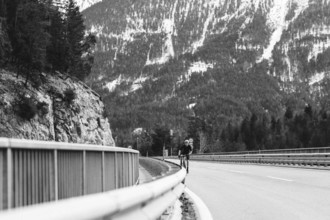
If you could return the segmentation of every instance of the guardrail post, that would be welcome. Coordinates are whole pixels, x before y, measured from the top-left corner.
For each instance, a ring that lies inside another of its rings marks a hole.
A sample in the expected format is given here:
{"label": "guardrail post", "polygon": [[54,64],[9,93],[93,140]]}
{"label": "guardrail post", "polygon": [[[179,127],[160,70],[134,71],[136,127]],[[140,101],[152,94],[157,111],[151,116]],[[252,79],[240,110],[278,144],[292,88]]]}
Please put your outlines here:
{"label": "guardrail post", "polygon": [[102,189],[101,189],[103,193],[105,190],[105,153],[106,152],[102,151],[102,161],[101,168],[102,172],[101,170],[102,174],[101,172],[102,185]]}
{"label": "guardrail post", "polygon": [[54,187],[55,201],[59,200],[58,199],[58,152],[56,148],[54,151]]}
{"label": "guardrail post", "polygon": [[115,153],[114,159],[115,157],[115,164],[114,162],[115,168],[114,166],[115,170],[115,189],[118,189],[118,184],[119,186],[118,181],[118,172],[117,167],[118,165],[117,152],[113,152]]}
{"label": "guardrail post", "polygon": [[83,154],[82,169],[82,183],[83,195],[86,195],[87,188],[86,185],[86,150],[83,150]]}
{"label": "guardrail post", "polygon": [[134,180],[133,173],[133,160],[132,155],[133,154],[129,153],[129,185],[130,185],[134,184],[133,178]]}
{"label": "guardrail post", "polygon": [[12,207],[13,199],[12,201],[13,195],[13,160],[12,149],[9,147],[7,150],[7,209],[11,209]]}
{"label": "guardrail post", "polygon": [[124,174],[126,173],[124,172],[125,168],[125,154],[123,151],[122,155],[122,159],[121,164],[122,162],[122,169],[124,170],[121,171],[122,173],[122,186],[119,187],[123,188],[121,187],[126,187],[126,183],[125,179],[126,181],[126,176]]}

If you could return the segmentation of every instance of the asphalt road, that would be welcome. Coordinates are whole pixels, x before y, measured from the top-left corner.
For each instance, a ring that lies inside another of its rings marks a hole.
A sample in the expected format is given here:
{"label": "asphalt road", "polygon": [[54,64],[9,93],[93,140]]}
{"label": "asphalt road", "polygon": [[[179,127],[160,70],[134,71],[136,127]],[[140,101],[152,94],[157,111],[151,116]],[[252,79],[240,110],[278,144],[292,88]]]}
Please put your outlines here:
{"label": "asphalt road", "polygon": [[190,171],[186,179],[186,185],[203,200],[210,210],[215,220],[219,220],[223,219],[230,220],[260,220],[297,220],[316,220],[320,219],[325,220],[330,220],[330,170],[322,170],[295,168],[252,165],[225,164],[206,162],[196,162],[190,161]]}

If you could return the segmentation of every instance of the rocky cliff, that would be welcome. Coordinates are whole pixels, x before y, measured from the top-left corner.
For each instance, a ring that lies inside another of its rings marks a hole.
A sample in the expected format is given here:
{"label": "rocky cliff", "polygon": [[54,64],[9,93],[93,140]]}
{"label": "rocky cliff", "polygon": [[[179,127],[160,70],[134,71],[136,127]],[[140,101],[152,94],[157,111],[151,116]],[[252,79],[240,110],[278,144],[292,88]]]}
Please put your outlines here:
{"label": "rocky cliff", "polygon": [[75,143],[85,143],[103,145],[114,146],[114,142],[108,120],[105,116],[105,108],[100,96],[84,84],[63,74],[57,73],[51,76],[47,75],[48,78],[42,77],[43,81],[38,85],[31,86],[28,82],[25,86],[25,80],[13,73],[5,70],[0,70],[0,137],[32,139],[37,140],[46,140]]}

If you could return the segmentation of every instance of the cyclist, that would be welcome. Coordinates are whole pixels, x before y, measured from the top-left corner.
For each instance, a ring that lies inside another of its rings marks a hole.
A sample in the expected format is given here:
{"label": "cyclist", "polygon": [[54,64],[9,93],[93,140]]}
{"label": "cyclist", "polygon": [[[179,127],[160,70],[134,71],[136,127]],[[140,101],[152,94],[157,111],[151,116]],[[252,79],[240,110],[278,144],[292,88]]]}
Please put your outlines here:
{"label": "cyclist", "polygon": [[[189,143],[189,141],[187,138],[184,142],[184,146],[183,144],[179,149],[178,156],[180,159],[180,164],[181,168],[183,165],[186,169],[188,174],[189,172],[189,156],[192,152],[192,147]],[[187,166],[186,167],[185,161],[187,162]]]}

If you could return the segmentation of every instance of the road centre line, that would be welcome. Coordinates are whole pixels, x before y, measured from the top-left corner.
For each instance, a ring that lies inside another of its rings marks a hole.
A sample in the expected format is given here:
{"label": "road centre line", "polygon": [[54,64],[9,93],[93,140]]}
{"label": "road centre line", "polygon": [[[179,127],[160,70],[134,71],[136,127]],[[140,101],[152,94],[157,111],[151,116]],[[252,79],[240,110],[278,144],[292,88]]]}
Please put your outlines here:
{"label": "road centre line", "polygon": [[290,182],[294,181],[292,180],[287,179],[276,177],[270,176],[266,176],[269,178],[279,180]]}

